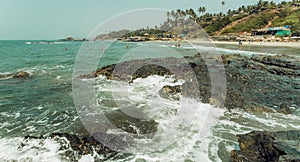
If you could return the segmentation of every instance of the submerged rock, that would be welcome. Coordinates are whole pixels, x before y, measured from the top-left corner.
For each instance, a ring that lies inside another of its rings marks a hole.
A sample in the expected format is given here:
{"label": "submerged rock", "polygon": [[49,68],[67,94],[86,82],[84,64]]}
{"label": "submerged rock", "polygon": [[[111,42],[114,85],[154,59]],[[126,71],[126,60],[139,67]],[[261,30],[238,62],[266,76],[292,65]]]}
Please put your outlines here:
{"label": "submerged rock", "polygon": [[5,74],[1,75],[0,73],[0,78],[5,78],[3,79],[8,78],[18,78],[19,79],[23,78],[27,78],[31,75],[29,73],[22,71],[20,71],[14,74]]}
{"label": "submerged rock", "polygon": [[17,72],[17,73],[13,75],[13,78],[25,78],[29,77],[29,73],[22,71],[21,71]]}
{"label": "submerged rock", "polygon": [[231,153],[231,157],[232,161],[237,162],[253,162],[251,161],[259,162],[269,162],[271,161],[276,162],[280,161],[289,162],[293,162],[300,161],[300,147],[299,149],[300,141],[300,131],[291,131],[269,132],[263,132],[256,131],[243,135],[238,135],[239,141],[240,150],[233,150]]}
{"label": "submerged rock", "polygon": [[117,111],[112,112],[105,115],[110,122],[116,127],[121,129],[129,133],[134,134],[139,136],[142,135],[154,133],[158,130],[157,129],[158,123],[153,120],[149,119],[146,119],[146,117],[141,115],[144,113],[142,112],[137,109],[133,109],[130,111],[140,111],[135,113],[139,115],[140,116],[136,118],[128,115],[119,110]]}

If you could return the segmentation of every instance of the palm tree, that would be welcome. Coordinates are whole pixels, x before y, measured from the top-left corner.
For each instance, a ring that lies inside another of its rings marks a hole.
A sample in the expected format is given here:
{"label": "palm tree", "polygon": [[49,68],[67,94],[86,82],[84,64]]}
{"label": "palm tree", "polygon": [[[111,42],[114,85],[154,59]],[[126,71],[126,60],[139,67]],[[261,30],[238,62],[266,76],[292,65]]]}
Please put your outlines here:
{"label": "palm tree", "polygon": [[172,9],[170,13],[171,19],[171,25],[172,27],[176,27],[177,19],[177,15],[175,11],[173,10]]}
{"label": "palm tree", "polygon": [[283,1],[281,2],[282,6],[286,6],[287,4],[287,2],[285,1]]}
{"label": "palm tree", "polygon": [[179,19],[179,21],[182,27],[184,27],[184,22],[186,14],[185,11],[179,10],[181,9],[177,9],[177,13],[176,14],[178,15]]}
{"label": "palm tree", "polygon": [[234,14],[232,10],[230,8],[227,13],[228,16],[232,16]]}
{"label": "palm tree", "polygon": [[224,0],[221,2],[222,6],[222,15],[223,13],[224,5],[226,4]]}
{"label": "palm tree", "polygon": [[200,16],[202,14],[200,13],[205,13],[206,12],[206,8],[204,7],[199,7],[198,10]]}
{"label": "palm tree", "polygon": [[269,6],[272,10],[272,8],[276,8],[277,6],[275,2],[273,1],[272,0],[269,4]]}
{"label": "palm tree", "polygon": [[188,10],[187,8],[186,13],[187,15],[191,15],[188,17],[196,22],[197,18],[197,16],[193,9],[191,8]]}
{"label": "palm tree", "polygon": [[259,0],[257,4],[257,7],[260,7],[258,8],[262,7],[263,2],[261,1],[263,0]]}
{"label": "palm tree", "polygon": [[172,9],[170,13],[171,17],[175,18],[176,14],[177,13],[173,10]]}
{"label": "palm tree", "polygon": [[166,14],[168,19],[170,18],[170,12],[168,10]]}

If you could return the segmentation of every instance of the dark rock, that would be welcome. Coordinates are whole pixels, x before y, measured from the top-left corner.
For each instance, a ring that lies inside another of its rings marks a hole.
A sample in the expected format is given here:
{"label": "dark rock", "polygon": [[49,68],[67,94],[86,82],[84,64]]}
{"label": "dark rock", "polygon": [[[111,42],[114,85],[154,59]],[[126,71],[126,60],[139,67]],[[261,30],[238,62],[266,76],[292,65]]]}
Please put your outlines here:
{"label": "dark rock", "polygon": [[[141,136],[139,135],[155,133],[157,130],[158,123],[153,120],[149,119],[146,119],[145,115],[144,117],[141,111],[136,114],[141,115],[137,118],[133,117],[126,114],[121,111],[115,111],[111,113],[105,115],[110,122],[115,126],[129,133],[135,134]],[[139,111],[136,109],[132,111]]]}
{"label": "dark rock", "polygon": [[12,74],[0,74],[0,78],[2,79],[3,78],[7,78],[12,77]]}
{"label": "dark rock", "polygon": [[18,78],[19,79],[23,78],[27,78],[31,75],[29,73],[22,71],[20,71],[14,74],[7,74],[1,75],[0,73],[0,78],[6,79],[7,78]]}
{"label": "dark rock", "polygon": [[[89,154],[93,155],[96,153],[99,155],[104,157],[104,158],[100,160],[105,160],[110,159],[119,154],[118,150],[114,150],[104,145],[97,140],[97,137],[100,137],[100,134],[96,134],[92,136],[88,135],[82,136],[81,137],[77,135],[66,133],[50,133],[49,137],[53,139],[56,140],[62,144],[60,149],[64,149],[66,150],[63,155],[63,157],[67,157],[68,159],[69,160],[74,161],[78,161],[82,155],[86,155]],[[29,136],[29,135],[24,138],[26,139],[44,139],[48,138],[48,136],[39,136],[41,137]],[[69,144],[68,143],[66,147],[66,144],[63,138],[67,139]],[[101,138],[103,138],[103,135],[101,135]],[[71,150],[68,148],[71,147]]]}
{"label": "dark rock", "polygon": [[[261,55],[257,55],[250,57],[239,55],[221,55],[221,57],[205,54],[206,62],[198,54],[193,57],[173,58],[136,60],[123,62],[103,67],[89,74],[80,77],[96,77],[100,75],[104,75],[109,79],[131,82],[137,78],[144,78],[153,75],[173,75],[178,79],[182,79],[186,81],[181,87],[181,91],[178,90],[178,87],[164,87],[159,93],[164,97],[168,97],[175,92],[195,98],[199,98],[203,103],[210,103],[219,106],[224,106],[229,109],[239,108],[253,112],[278,112],[287,114],[291,113],[290,106],[295,104],[298,109],[300,105],[299,95],[300,97],[300,83],[299,79],[300,71],[300,63],[299,59],[291,56],[281,55],[271,56]],[[223,68],[219,65],[212,64],[215,62],[220,62],[222,60],[226,71],[226,82],[221,85],[215,85],[213,90],[210,76],[217,76]],[[222,91],[222,87],[226,87],[226,95],[218,92]],[[194,75],[197,78],[190,78]]]}
{"label": "dark rock", "polygon": [[275,67],[281,67],[289,69],[298,70],[300,70],[300,63],[299,65],[300,60],[299,58],[291,56],[285,55],[277,55],[273,56],[269,55],[253,55],[251,58],[251,59],[264,64],[267,65],[271,65]]}
{"label": "dark rock", "polygon": [[286,114],[291,114],[291,111],[289,107],[291,106],[289,106],[285,103],[282,103],[279,108],[278,112]]}
{"label": "dark rock", "polygon": [[[222,58],[226,69],[227,89],[227,95],[225,105],[225,107],[230,108],[238,107],[253,112],[275,112],[275,111],[287,114],[292,113],[289,109],[289,105],[293,104],[299,106],[300,102],[295,98],[300,95],[300,91],[296,89],[300,84],[299,80],[297,78],[299,75],[299,70],[291,69],[287,69],[290,67],[298,67],[300,63],[298,59],[292,61],[295,66],[284,66],[284,64],[276,64],[276,62],[285,62],[283,60],[289,59],[290,60],[295,57],[281,55],[279,56],[274,56],[256,55],[250,58],[239,55],[223,55]],[[258,59],[266,57],[273,62],[272,65],[268,64],[264,64],[264,61],[258,61],[264,59]],[[282,103],[288,103],[284,107]]]}
{"label": "dark rock", "polygon": [[25,78],[29,77],[29,73],[22,71],[17,72],[14,76],[13,74],[13,78]]}
{"label": "dark rock", "polygon": [[177,100],[179,99],[174,96],[180,93],[181,93],[181,89],[179,85],[175,86],[171,86],[167,85],[165,86],[159,91],[159,95],[163,98],[168,99],[177,99]]}
{"label": "dark rock", "polygon": [[299,137],[300,131],[292,131],[268,132],[263,132],[255,131],[244,135],[238,135],[238,140],[240,144],[240,150],[232,150],[231,155],[232,161],[237,162],[250,162],[254,161],[261,162],[267,162],[274,161],[272,162],[285,161],[300,161],[300,148],[299,150],[300,139]]}

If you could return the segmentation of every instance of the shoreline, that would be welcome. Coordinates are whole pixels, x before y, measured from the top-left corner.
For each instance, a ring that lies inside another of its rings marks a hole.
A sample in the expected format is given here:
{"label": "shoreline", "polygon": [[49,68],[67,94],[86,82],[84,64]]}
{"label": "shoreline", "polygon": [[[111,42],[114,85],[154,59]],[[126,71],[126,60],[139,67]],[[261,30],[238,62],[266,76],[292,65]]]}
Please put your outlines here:
{"label": "shoreline", "polygon": [[[300,42],[243,42],[241,43],[243,44],[239,45],[239,42],[225,41],[217,41],[209,40],[211,41],[205,40],[189,39],[191,40],[183,40],[179,41],[173,40],[166,41],[160,40],[142,41],[140,42],[156,42],[160,43],[167,42],[174,43],[178,42],[183,43],[202,44],[207,44],[224,45],[242,46],[251,46],[268,47],[285,47],[300,48]],[[124,42],[126,41],[121,41]],[[128,43],[130,42],[125,42]],[[134,42],[137,43],[139,42]]]}
{"label": "shoreline", "polygon": [[262,46],[275,47],[287,47],[300,48],[300,42],[242,42],[242,45],[239,45],[238,42],[221,41],[212,41],[211,43],[219,45],[227,45],[244,46],[260,46],[264,47]]}
{"label": "shoreline", "polygon": [[126,43],[133,43],[152,42],[163,43],[167,42],[172,43],[178,43],[176,42],[183,43],[202,44],[206,44],[225,45],[244,46],[256,46],[265,47],[263,46],[270,47],[287,47],[300,48],[300,41],[296,42],[249,42],[243,41],[241,45],[239,45],[239,42],[227,41],[221,41],[207,40],[195,39],[177,40],[158,40],[140,41],[135,42],[133,41],[124,41],[115,39],[111,39],[109,40],[95,40],[98,41],[118,41]]}

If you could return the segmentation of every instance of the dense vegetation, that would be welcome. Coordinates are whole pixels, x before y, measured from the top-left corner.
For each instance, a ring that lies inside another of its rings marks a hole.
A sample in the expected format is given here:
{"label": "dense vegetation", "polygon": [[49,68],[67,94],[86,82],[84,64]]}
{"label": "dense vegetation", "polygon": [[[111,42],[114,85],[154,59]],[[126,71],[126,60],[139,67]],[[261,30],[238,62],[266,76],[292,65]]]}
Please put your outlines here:
{"label": "dense vegetation", "polygon": [[[277,4],[272,1],[267,1],[259,0],[257,4],[246,6],[242,6],[235,10],[229,10],[225,13],[223,13],[223,7],[227,3],[224,1],[222,1],[222,12],[218,13],[206,13],[206,8],[201,6],[197,10],[197,12],[192,8],[184,10],[179,9],[175,11],[173,10],[166,13],[167,19],[165,22],[161,23],[159,27],[156,26],[155,29],[141,29],[131,32],[127,30],[123,30],[116,32],[112,32],[105,35],[111,38],[125,37],[136,36],[142,36],[146,33],[152,35],[156,35],[164,32],[161,31],[177,31],[177,33],[185,34],[189,34],[192,30],[187,28],[191,22],[197,23],[204,28],[207,33],[211,35],[219,34],[234,33],[245,32],[249,32],[254,29],[262,28],[266,27],[283,26],[288,26],[292,29],[293,35],[299,35],[300,31],[300,7],[295,7],[296,5],[300,5],[300,0],[284,1]],[[100,35],[98,38],[103,38],[104,35]]]}
{"label": "dense vegetation", "polygon": [[268,26],[269,21],[275,17],[275,15],[271,13],[265,13],[261,14],[248,16],[250,17],[246,20],[237,24],[230,28],[225,30],[221,32],[224,33],[228,33],[245,32],[249,32],[254,29],[257,29],[265,27],[267,24]]}
{"label": "dense vegetation", "polygon": [[[173,17],[173,22],[176,22],[176,19],[183,19],[186,17],[190,18],[198,23],[210,34],[223,34],[228,33],[249,32],[254,29],[261,28],[265,27],[269,25],[274,26],[290,26],[294,33],[300,33],[300,9],[293,6],[296,4],[300,4],[300,0],[293,0],[288,2],[284,1],[278,4],[272,1],[265,1],[259,0],[257,4],[253,5],[239,7],[237,10],[228,10],[227,13],[223,13],[223,11],[217,14],[205,13],[206,9],[203,7],[199,7],[198,11],[199,13],[199,17],[193,9],[189,9],[184,12],[180,10],[174,11],[169,12],[169,15]],[[162,24],[163,28],[165,24],[171,24],[168,19],[166,23]],[[227,26],[234,22],[235,24],[229,27],[225,28]],[[226,4],[223,0],[222,2],[222,7]]]}

